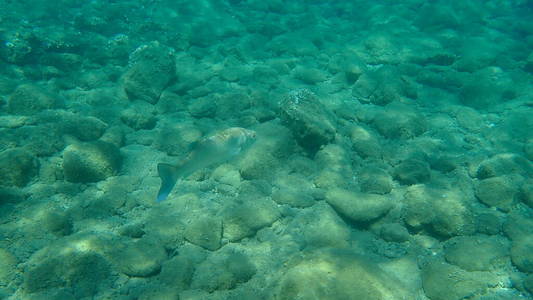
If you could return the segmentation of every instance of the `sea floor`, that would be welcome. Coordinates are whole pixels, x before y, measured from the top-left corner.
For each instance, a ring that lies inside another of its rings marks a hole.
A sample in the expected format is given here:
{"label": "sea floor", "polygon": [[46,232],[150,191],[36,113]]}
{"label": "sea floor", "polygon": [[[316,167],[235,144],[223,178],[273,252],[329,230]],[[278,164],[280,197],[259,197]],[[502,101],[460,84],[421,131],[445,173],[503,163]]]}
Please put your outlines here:
{"label": "sea floor", "polygon": [[[17,300],[53,299],[188,300],[234,299],[497,300],[533,299],[533,8],[529,1],[303,1],[255,0],[141,1],[0,1],[0,299]],[[161,181],[157,173],[157,163],[181,164],[208,137],[232,126],[256,131],[256,142],[230,160],[210,165],[179,181],[166,201],[155,202]]]}

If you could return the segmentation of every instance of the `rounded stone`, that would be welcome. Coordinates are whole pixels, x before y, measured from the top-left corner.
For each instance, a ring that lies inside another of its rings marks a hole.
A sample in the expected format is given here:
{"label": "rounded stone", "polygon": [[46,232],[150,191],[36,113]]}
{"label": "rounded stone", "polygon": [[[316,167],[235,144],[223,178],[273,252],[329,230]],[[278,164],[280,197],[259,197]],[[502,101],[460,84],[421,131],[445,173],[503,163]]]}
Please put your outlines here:
{"label": "rounded stone", "polygon": [[387,194],[391,192],[392,188],[392,179],[390,175],[384,170],[377,168],[366,168],[360,172],[359,177],[361,191],[366,193],[383,194]]}
{"label": "rounded stone", "polygon": [[513,241],[511,249],[511,258],[514,265],[521,271],[529,273],[533,273],[533,235],[529,235]]}
{"label": "rounded stone", "polygon": [[0,173],[0,186],[14,186],[23,187],[38,173],[39,165],[37,158],[27,151],[21,148],[12,148],[4,151],[0,153],[0,169],[2,170]]}
{"label": "rounded stone", "polygon": [[404,161],[397,166],[394,171],[394,178],[399,182],[404,185],[411,185],[426,182],[430,180],[430,172],[429,165],[425,162],[420,160],[414,159],[409,159]]}
{"label": "rounded stone", "polygon": [[143,238],[135,241],[132,241],[124,239],[118,240],[114,243],[112,248],[109,248],[107,253],[110,262],[116,266],[120,272],[126,275],[134,277],[147,277],[155,275],[160,272],[162,263],[167,257],[165,249],[157,241],[146,238]]}
{"label": "rounded stone", "polygon": [[214,251],[220,248],[221,244],[222,228],[222,224],[221,220],[217,218],[207,217],[197,217],[192,220],[187,226],[184,231],[184,236],[187,241],[208,250]]}
{"label": "rounded stone", "polygon": [[392,203],[388,197],[380,195],[355,192],[342,189],[332,189],[326,193],[326,200],[337,212],[355,222],[369,222],[385,215],[392,207]]}
{"label": "rounded stone", "polygon": [[117,174],[122,164],[122,157],[119,150],[115,145],[101,141],[96,141],[92,142],[71,144],[65,150],[63,154],[63,169],[66,181],[77,182],[83,183],[100,181]]}
{"label": "rounded stone", "polygon": [[393,223],[389,224],[384,224],[381,228],[380,232],[380,236],[385,240],[391,242],[403,242],[408,241],[410,237],[409,233],[405,227],[400,224],[396,223]]}
{"label": "rounded stone", "polygon": [[39,112],[43,110],[52,108],[56,106],[58,102],[56,98],[43,90],[39,87],[34,85],[29,84],[25,84],[18,87],[10,96],[8,100],[8,111],[13,114],[28,115],[32,115]]}
{"label": "rounded stone", "polygon": [[446,260],[450,263],[460,267],[465,270],[470,271],[489,271],[493,267],[505,263],[505,258],[509,256],[509,241],[499,236],[476,235],[478,236],[464,236],[454,237],[446,242],[444,248]]}
{"label": "rounded stone", "polygon": [[478,183],[475,189],[475,194],[478,199],[483,203],[491,207],[504,208],[508,207],[515,202],[516,197],[518,192],[517,188],[513,186],[508,178],[500,176],[496,177],[493,177],[482,180]]}

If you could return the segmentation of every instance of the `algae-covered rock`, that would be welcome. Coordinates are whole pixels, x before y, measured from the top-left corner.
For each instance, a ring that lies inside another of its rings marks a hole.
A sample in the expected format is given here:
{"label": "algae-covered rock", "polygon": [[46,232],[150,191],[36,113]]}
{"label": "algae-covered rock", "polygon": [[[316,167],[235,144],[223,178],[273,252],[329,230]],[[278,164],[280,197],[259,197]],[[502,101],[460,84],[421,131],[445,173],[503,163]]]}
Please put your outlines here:
{"label": "algae-covered rock", "polygon": [[405,227],[400,224],[396,223],[391,223],[389,224],[384,224],[380,229],[380,236],[385,240],[391,242],[403,242],[408,241],[410,237],[409,233]]}
{"label": "algae-covered rock", "polygon": [[456,266],[438,261],[433,261],[422,267],[422,282],[425,294],[432,300],[458,300],[485,293],[489,289],[496,286],[500,279],[492,273],[486,272],[468,272]]}
{"label": "algae-covered rock", "polygon": [[349,182],[346,178],[352,178],[354,173],[352,167],[349,151],[340,145],[334,144],[328,144],[316,153],[315,158],[315,164],[319,171],[318,175],[314,180],[315,186],[326,190],[339,187],[342,188],[349,188]]}
{"label": "algae-covered rock", "polygon": [[364,169],[360,171],[358,175],[361,189],[361,191],[367,193],[382,194],[387,194],[391,192],[392,188],[392,179],[390,175],[386,171],[382,169],[373,167],[369,167]]}
{"label": "algae-covered rock", "polygon": [[16,275],[16,269],[15,269],[17,262],[16,258],[7,250],[3,248],[0,248],[0,286],[6,286],[13,280]]}
{"label": "algae-covered rock", "polygon": [[412,293],[400,284],[398,279],[392,277],[380,269],[378,265],[374,264],[363,257],[346,250],[330,248],[326,248],[301,255],[289,262],[287,267],[273,289],[272,300],[287,300],[300,299],[305,300],[328,299],[361,299],[370,300],[393,299],[410,299],[414,297]]}
{"label": "algae-covered rock", "polygon": [[116,175],[120,168],[122,163],[122,157],[119,150],[115,145],[101,141],[96,141],[92,142],[71,144],[65,150],[63,154],[63,168],[65,179],[71,182],[95,182],[103,180],[108,177]]}
{"label": "algae-covered rock", "polygon": [[187,225],[184,231],[184,236],[186,240],[192,243],[208,250],[214,251],[221,247],[222,223],[220,219],[212,217],[206,217],[201,217],[195,218]]}
{"label": "algae-covered rock", "polygon": [[382,154],[381,147],[378,139],[376,135],[373,131],[367,129],[360,126],[353,126],[350,130],[350,139],[352,143],[352,148],[357,154],[363,158],[379,158]]}
{"label": "algae-covered rock", "polygon": [[0,169],[2,170],[0,173],[0,186],[14,186],[23,187],[38,173],[39,165],[37,158],[27,151],[21,148],[12,148],[4,151],[0,153]]}
{"label": "algae-covered rock", "polygon": [[408,107],[402,106],[390,106],[376,115],[373,121],[373,125],[381,135],[387,138],[398,139],[408,139],[416,137],[426,132],[428,124],[425,118],[419,113]]}
{"label": "algae-covered rock", "polygon": [[479,181],[475,189],[475,193],[477,198],[483,203],[491,207],[496,207],[502,209],[509,209],[510,206],[516,202],[518,194],[518,188],[512,183],[512,179],[506,176],[498,176],[489,178]]}
{"label": "algae-covered rock", "polygon": [[64,239],[59,240],[33,254],[25,265],[22,287],[25,293],[30,294],[41,292],[56,288],[68,288],[73,292],[76,299],[80,299],[86,297],[93,297],[102,289],[110,288],[112,280],[111,277],[112,267],[103,253],[103,246],[110,246],[107,237],[83,233]]}
{"label": "algae-covered rock", "polygon": [[530,231],[529,235],[523,236],[521,239],[513,240],[511,250],[511,258],[514,265],[521,271],[529,273],[533,273],[533,235]]}
{"label": "algae-covered rock", "polygon": [[162,263],[167,257],[166,251],[158,241],[147,238],[141,238],[141,239],[134,241],[126,239],[117,240],[113,247],[107,249],[106,254],[110,262],[122,273],[134,277],[147,277],[152,276],[160,272]]}
{"label": "algae-covered rock", "polygon": [[435,232],[443,236],[449,237],[459,235],[464,235],[473,234],[475,230],[474,217],[472,213],[470,201],[467,195],[458,190],[450,189],[439,189],[427,187],[423,185],[414,185],[408,188],[404,197],[403,218],[406,224],[411,227],[420,230],[424,229],[427,226]]}
{"label": "algae-covered rock", "polygon": [[303,66],[297,66],[293,71],[293,77],[307,84],[316,84],[324,81],[328,78],[327,77],[325,72],[319,69]]}
{"label": "algae-covered rock", "polygon": [[139,99],[153,104],[157,102],[164,89],[169,85],[176,75],[175,61],[173,49],[164,46],[156,42],[152,42],[136,49],[134,53],[130,56],[130,67],[123,77],[123,86],[126,93],[130,99]]}
{"label": "algae-covered rock", "polygon": [[183,290],[187,289],[190,285],[192,278],[194,270],[194,262],[190,258],[183,255],[178,255],[164,262],[162,265],[161,273],[158,276],[159,280],[166,285],[170,287],[174,288],[178,290]]}
{"label": "algae-covered rock", "polygon": [[533,164],[525,158],[519,155],[512,153],[502,153],[493,156],[483,161],[478,167],[476,175],[478,179],[484,179],[492,177],[510,174],[519,174],[523,176],[529,177],[533,176]]}
{"label": "algae-covered rock", "polygon": [[232,242],[240,240],[245,237],[254,235],[257,230],[270,225],[280,217],[280,213],[275,203],[267,198],[262,198],[254,199],[252,198],[243,203],[236,205],[231,205],[225,208],[222,214],[224,231],[223,236]]}
{"label": "algae-covered rock", "polygon": [[72,135],[82,141],[92,141],[101,137],[108,126],[106,123],[96,117],[77,114],[62,110],[53,110],[44,112],[35,117],[35,121],[40,124],[44,124],[46,123],[58,130],[59,134],[65,134]]}
{"label": "algae-covered rock", "polygon": [[335,127],[335,119],[333,115],[318,99],[315,94],[310,91],[304,89],[291,92],[280,102],[280,115],[281,119],[287,126],[291,130],[294,137],[303,148],[314,154],[320,147],[329,143],[334,139],[336,130]]}
{"label": "algae-covered rock", "polygon": [[50,109],[59,106],[60,102],[57,97],[49,93],[35,85],[27,84],[18,87],[10,96],[8,100],[8,111],[13,114],[28,115],[32,115],[46,109]]}
{"label": "algae-covered rock", "polygon": [[272,199],[279,204],[287,204],[294,207],[308,207],[316,203],[314,196],[317,194],[316,188],[311,183],[301,176],[294,174],[288,175],[277,177],[275,185],[276,189],[272,195]]}
{"label": "algae-covered rock", "polygon": [[348,191],[349,190],[337,189],[332,189],[326,193],[326,200],[337,212],[355,222],[369,222],[385,215],[393,206],[392,201],[386,196]]}
{"label": "algae-covered rock", "polygon": [[225,248],[229,250],[214,253],[198,266],[194,274],[191,286],[197,289],[201,289],[210,292],[217,290],[227,290],[236,288],[238,284],[243,283],[251,279],[256,274],[256,268],[247,255],[241,252]]}
{"label": "algae-covered rock", "polygon": [[377,105],[383,106],[395,101],[399,101],[403,97],[417,98],[416,92],[413,87],[408,81],[401,77],[397,70],[392,67],[381,67],[378,70],[362,74],[355,83],[352,93],[358,100],[364,103],[371,103]]}
{"label": "algae-covered rock", "polygon": [[450,263],[460,267],[465,270],[470,271],[490,271],[493,267],[505,264],[506,259],[509,255],[509,241],[499,236],[494,236],[478,235],[476,236],[466,236],[454,237],[447,241],[444,247],[445,255],[446,260]]}
{"label": "algae-covered rock", "polygon": [[303,209],[298,213],[294,217],[287,226],[284,232],[284,236],[283,240],[289,243],[288,247],[286,251],[290,251],[290,247],[293,247],[294,243],[298,243],[298,246],[307,249],[316,249],[326,247],[334,247],[341,248],[349,246],[350,232],[350,228],[334,210],[332,207],[323,201],[321,201],[307,209]]}
{"label": "algae-covered rock", "polygon": [[120,115],[120,119],[128,126],[135,130],[139,130],[144,129],[148,130],[153,128],[155,126],[157,119],[156,119],[154,110],[152,105],[143,102],[141,103],[137,103],[122,111]]}
{"label": "algae-covered rock", "polygon": [[429,181],[431,175],[429,165],[424,161],[416,159],[407,159],[395,167],[394,174],[394,178],[399,182],[404,185],[411,185],[415,184],[422,183]]}

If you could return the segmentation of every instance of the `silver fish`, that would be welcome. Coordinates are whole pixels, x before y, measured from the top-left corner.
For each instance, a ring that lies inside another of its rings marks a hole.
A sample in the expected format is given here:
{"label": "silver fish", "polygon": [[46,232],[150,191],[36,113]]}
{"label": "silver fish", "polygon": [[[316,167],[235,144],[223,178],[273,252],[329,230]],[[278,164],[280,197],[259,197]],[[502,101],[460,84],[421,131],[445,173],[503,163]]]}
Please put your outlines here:
{"label": "silver fish", "polygon": [[256,133],[255,131],[237,127],[233,127],[221,131],[215,134],[201,140],[195,145],[193,150],[181,164],[175,165],[159,163],[157,167],[159,175],[161,179],[161,186],[158,193],[156,201],[160,202],[166,199],[175,185],[178,179],[184,179],[196,171],[212,165],[223,163],[243,152],[256,141]]}

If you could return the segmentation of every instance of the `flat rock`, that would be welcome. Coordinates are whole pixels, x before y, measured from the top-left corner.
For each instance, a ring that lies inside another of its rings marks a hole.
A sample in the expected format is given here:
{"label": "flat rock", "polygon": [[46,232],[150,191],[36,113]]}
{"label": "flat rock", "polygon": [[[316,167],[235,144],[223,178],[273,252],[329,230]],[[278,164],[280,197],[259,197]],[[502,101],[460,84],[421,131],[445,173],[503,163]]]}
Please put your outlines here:
{"label": "flat rock", "polygon": [[8,99],[8,111],[13,114],[24,115],[32,115],[41,111],[59,106],[60,102],[56,96],[35,85],[25,84],[20,86],[12,93]]}
{"label": "flat rock", "polygon": [[281,217],[280,213],[275,203],[267,198],[259,198],[257,199],[251,199],[241,204],[235,205],[231,205],[225,208],[222,214],[224,231],[223,236],[232,242],[240,240],[245,237],[251,236],[255,234],[257,230],[270,225]]}

